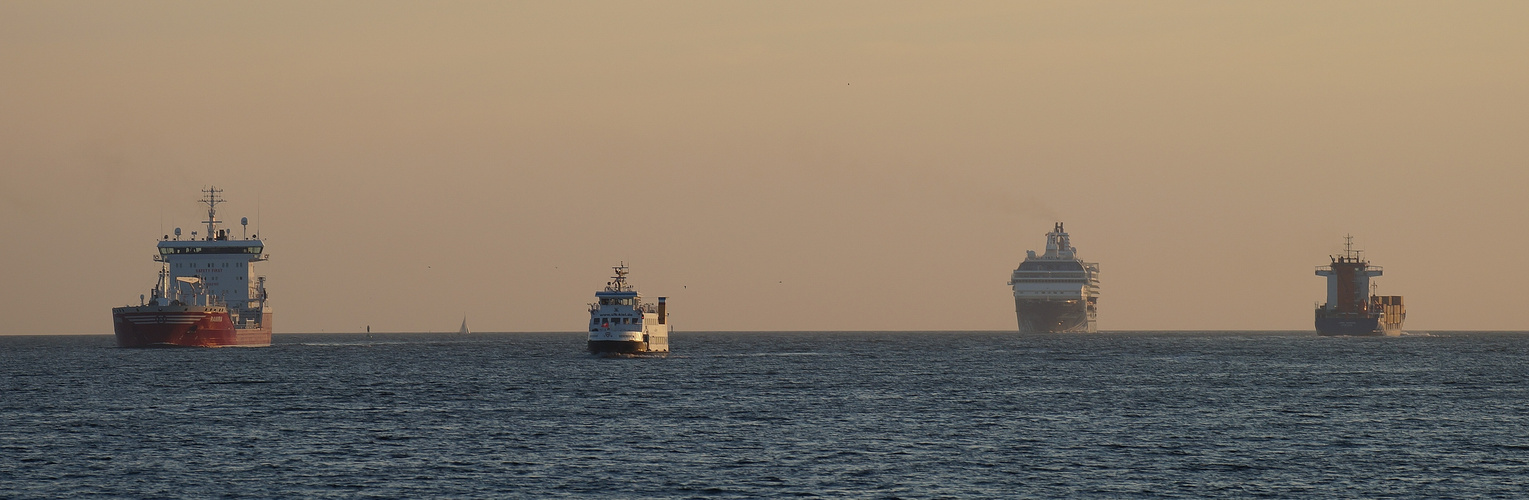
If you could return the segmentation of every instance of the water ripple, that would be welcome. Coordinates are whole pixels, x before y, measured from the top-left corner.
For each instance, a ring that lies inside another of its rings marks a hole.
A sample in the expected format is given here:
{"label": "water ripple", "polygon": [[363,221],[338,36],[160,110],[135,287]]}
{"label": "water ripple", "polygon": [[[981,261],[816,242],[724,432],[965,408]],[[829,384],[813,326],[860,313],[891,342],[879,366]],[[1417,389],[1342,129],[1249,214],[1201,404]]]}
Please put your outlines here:
{"label": "water ripple", "polygon": [[1146,332],[1084,336],[1019,335],[985,332],[901,332],[893,333],[679,333],[673,340],[677,355],[662,359],[599,359],[582,355],[582,338],[572,334],[485,334],[466,339],[436,335],[284,335],[269,349],[112,350],[110,337],[0,337],[7,358],[0,370],[0,497],[431,497],[435,498],[564,497],[875,497],[879,498],[1010,497],[1198,498],[1203,497],[1522,497],[1529,479],[1529,420],[1521,402],[1529,400],[1529,335],[1435,333],[1388,339],[1320,338],[1301,333],[1230,332],[1217,334]]}

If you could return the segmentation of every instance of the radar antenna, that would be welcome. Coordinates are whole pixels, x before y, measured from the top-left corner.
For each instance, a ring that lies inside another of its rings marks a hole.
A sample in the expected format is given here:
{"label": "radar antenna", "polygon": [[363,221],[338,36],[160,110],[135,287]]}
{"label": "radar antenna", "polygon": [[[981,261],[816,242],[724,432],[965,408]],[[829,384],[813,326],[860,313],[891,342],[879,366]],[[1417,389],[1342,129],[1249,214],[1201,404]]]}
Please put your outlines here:
{"label": "radar antenna", "polygon": [[208,219],[204,222],[207,226],[206,240],[210,241],[215,238],[215,226],[221,222],[216,219],[215,212],[215,207],[217,203],[226,202],[220,196],[223,190],[212,186],[201,191],[205,194],[200,202],[208,205]]}
{"label": "radar antenna", "polygon": [[1352,262],[1358,262],[1362,260],[1363,250],[1353,250],[1353,237],[1350,233],[1345,236],[1345,245],[1344,256],[1347,261]]}
{"label": "radar antenna", "polygon": [[612,266],[616,276],[613,276],[613,281],[609,283],[606,289],[608,291],[621,292],[630,291],[632,287],[626,282],[626,278],[629,273],[628,267],[623,261],[617,266]]}

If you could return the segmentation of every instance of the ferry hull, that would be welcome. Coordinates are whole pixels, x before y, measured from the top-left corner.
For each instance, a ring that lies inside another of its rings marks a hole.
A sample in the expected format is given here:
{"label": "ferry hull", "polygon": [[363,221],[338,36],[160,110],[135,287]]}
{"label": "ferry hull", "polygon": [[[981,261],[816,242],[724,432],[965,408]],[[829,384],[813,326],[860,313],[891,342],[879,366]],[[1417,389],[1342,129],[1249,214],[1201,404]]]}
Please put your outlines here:
{"label": "ferry hull", "polygon": [[1396,336],[1400,334],[1400,327],[1399,323],[1395,328],[1382,328],[1378,317],[1353,317],[1349,318],[1317,317],[1315,321],[1315,326],[1319,335],[1324,336]]}
{"label": "ferry hull", "polygon": [[271,342],[271,313],[264,313],[260,328],[243,329],[235,328],[228,313],[220,308],[207,308],[195,306],[144,306],[113,308],[115,338],[118,346],[128,348],[165,347],[258,347],[269,346]]}
{"label": "ferry hull", "polygon": [[1018,328],[1021,333],[1093,333],[1097,331],[1096,323],[1091,314],[1086,303],[1080,300],[1033,300],[1015,299]]}
{"label": "ferry hull", "polygon": [[588,351],[595,354],[643,354],[653,352],[649,350],[648,343],[640,341],[596,341],[592,340],[588,342]]}

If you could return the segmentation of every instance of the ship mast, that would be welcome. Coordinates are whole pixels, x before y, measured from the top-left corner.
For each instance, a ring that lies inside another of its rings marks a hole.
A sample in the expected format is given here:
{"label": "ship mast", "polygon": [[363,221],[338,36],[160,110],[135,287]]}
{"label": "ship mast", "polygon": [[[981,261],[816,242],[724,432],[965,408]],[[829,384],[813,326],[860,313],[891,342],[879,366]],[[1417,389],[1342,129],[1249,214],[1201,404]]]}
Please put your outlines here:
{"label": "ship mast", "polygon": [[1345,235],[1345,246],[1344,257],[1350,262],[1358,262],[1362,254],[1363,250],[1353,250],[1352,240],[1353,236],[1350,234]]}
{"label": "ship mast", "polygon": [[623,262],[617,266],[613,266],[616,276],[613,277],[613,281],[607,284],[606,291],[617,292],[623,292],[630,291],[632,287],[626,281],[626,277],[629,273],[628,267]]}
{"label": "ship mast", "polygon": [[216,219],[215,212],[215,204],[226,201],[219,195],[224,191],[212,185],[210,188],[202,190],[204,197],[200,202],[208,204],[208,219],[204,222],[207,226],[206,240],[211,241],[215,239],[215,226],[221,222]]}
{"label": "ship mast", "polygon": [[1046,252],[1043,258],[1060,259],[1073,259],[1075,249],[1071,247],[1069,237],[1065,230],[1062,222],[1056,222],[1053,232],[1047,234],[1047,241]]}

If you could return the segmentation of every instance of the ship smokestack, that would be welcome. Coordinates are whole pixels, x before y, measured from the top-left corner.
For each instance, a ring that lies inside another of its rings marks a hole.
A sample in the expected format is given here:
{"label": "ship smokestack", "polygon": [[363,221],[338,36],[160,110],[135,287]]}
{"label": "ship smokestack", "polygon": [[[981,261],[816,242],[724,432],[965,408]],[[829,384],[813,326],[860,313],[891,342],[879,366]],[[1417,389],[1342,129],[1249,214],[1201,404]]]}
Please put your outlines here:
{"label": "ship smokestack", "polygon": [[658,304],[657,308],[658,322],[660,324],[666,324],[667,317],[666,310],[666,297],[658,297]]}

